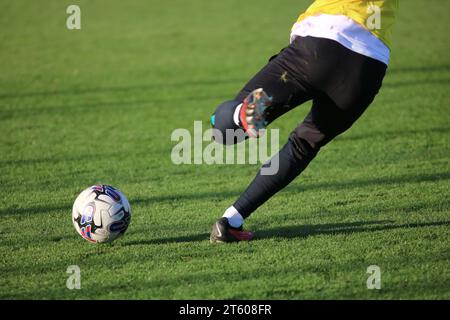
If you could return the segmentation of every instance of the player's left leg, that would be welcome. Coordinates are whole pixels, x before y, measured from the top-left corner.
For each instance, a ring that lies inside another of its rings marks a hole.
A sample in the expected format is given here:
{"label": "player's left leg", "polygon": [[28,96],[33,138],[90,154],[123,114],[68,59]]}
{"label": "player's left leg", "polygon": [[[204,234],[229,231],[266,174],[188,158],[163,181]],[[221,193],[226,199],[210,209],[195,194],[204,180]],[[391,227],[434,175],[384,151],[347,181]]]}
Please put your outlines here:
{"label": "player's left leg", "polygon": [[[285,187],[301,173],[314,158],[322,147],[336,136],[349,128],[359,115],[348,113],[339,109],[330,98],[324,95],[319,98],[315,98],[311,110],[303,122],[291,133],[287,143],[283,147],[271,160],[265,163],[254,179],[233,205],[225,213],[223,218],[219,219],[213,227],[211,235],[211,242],[228,242],[240,240],[250,240],[253,236],[248,232],[241,237],[237,234],[228,234],[229,222],[241,228],[245,219],[261,205],[279,191]],[[264,174],[263,169],[269,167],[278,168],[274,174]]]}
{"label": "player's left leg", "polygon": [[234,204],[233,207],[245,219],[261,205],[279,191],[285,187],[301,173],[317,155],[321,148],[337,136],[347,130],[359,117],[364,111],[367,106],[362,106],[358,109],[350,111],[341,110],[327,95],[323,95],[314,99],[311,110],[304,120],[290,135],[288,141],[279,152],[270,161],[263,165],[263,167],[272,166],[274,161],[278,162],[275,167],[279,170],[274,174],[264,174],[261,169],[255,178]]}
{"label": "player's left leg", "polygon": [[211,233],[211,242],[227,242],[240,240],[249,240],[253,237],[249,231],[239,238],[239,234],[228,234],[228,222],[235,220],[235,225],[242,225],[243,221],[261,205],[285,187],[303,171],[315,157],[321,148],[338,135],[348,129],[365,110],[365,106],[353,111],[342,111],[328,96],[315,98],[310,112],[302,123],[293,131],[284,147],[267,163],[263,167],[271,167],[276,160],[278,171],[274,174],[268,175],[263,173],[262,169],[234,204],[225,213],[225,217],[216,222]]}

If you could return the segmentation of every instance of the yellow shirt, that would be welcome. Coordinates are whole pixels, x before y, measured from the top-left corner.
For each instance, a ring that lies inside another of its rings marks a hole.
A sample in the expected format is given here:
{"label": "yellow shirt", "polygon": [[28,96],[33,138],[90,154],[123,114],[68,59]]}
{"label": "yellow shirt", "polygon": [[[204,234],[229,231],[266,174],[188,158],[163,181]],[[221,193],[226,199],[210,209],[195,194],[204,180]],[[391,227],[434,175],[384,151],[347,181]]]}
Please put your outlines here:
{"label": "yellow shirt", "polygon": [[297,23],[308,17],[322,14],[339,15],[343,15],[348,17],[368,30],[390,48],[391,42],[391,37],[397,9],[398,11],[399,0],[319,0],[315,0],[313,4],[298,18]]}

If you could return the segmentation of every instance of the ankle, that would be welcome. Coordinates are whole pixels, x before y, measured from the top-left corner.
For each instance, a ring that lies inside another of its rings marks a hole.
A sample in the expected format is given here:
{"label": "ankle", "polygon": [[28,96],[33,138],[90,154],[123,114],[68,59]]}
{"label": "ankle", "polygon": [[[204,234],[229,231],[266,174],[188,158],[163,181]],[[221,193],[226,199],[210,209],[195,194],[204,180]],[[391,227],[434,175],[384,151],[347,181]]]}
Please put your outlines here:
{"label": "ankle", "polygon": [[244,221],[244,219],[234,206],[232,206],[228,208],[223,215],[223,217],[226,217],[231,227],[235,228],[239,228],[243,225]]}

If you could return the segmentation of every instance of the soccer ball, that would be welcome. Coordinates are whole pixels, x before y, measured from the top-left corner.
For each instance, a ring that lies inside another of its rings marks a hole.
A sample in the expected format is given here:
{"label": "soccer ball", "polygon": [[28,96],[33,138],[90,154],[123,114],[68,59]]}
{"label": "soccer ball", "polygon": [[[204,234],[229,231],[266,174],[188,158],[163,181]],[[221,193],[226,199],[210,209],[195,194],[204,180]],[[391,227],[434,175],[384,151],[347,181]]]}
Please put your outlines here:
{"label": "soccer ball", "polygon": [[72,213],[72,219],[75,229],[83,238],[92,243],[100,243],[111,242],[123,235],[128,228],[131,218],[131,208],[127,199],[118,189],[108,185],[94,185],[81,192],[74,202]]}

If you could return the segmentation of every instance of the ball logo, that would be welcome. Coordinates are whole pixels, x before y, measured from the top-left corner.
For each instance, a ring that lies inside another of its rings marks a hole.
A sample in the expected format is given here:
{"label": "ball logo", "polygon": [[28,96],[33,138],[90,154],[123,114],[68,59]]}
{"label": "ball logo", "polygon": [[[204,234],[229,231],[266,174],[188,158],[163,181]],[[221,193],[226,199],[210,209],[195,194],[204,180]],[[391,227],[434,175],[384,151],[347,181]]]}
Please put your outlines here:
{"label": "ball logo", "polygon": [[103,185],[95,185],[94,187],[93,185],[91,189],[94,191],[104,192],[103,191]]}
{"label": "ball logo", "polygon": [[96,185],[91,188],[91,189],[98,194],[99,193],[101,194],[105,194],[111,198],[116,202],[120,202],[121,201],[121,197],[119,192],[114,188],[108,185]]}
{"label": "ball logo", "polygon": [[123,230],[127,228],[127,224],[126,222],[121,220],[113,223],[109,225],[109,230],[112,232],[118,232]]}
{"label": "ball logo", "polygon": [[91,225],[87,225],[86,227],[82,227],[81,230],[81,236],[85,239],[91,242],[95,243],[96,241],[92,239],[91,234]]}
{"label": "ball logo", "polygon": [[84,209],[81,219],[80,224],[82,225],[93,222],[92,221],[95,210],[95,204],[93,203],[89,203]]}
{"label": "ball logo", "polygon": [[117,202],[121,201],[121,198],[118,192],[111,187],[107,186],[106,185],[105,190],[106,194],[112,198],[113,200]]}

